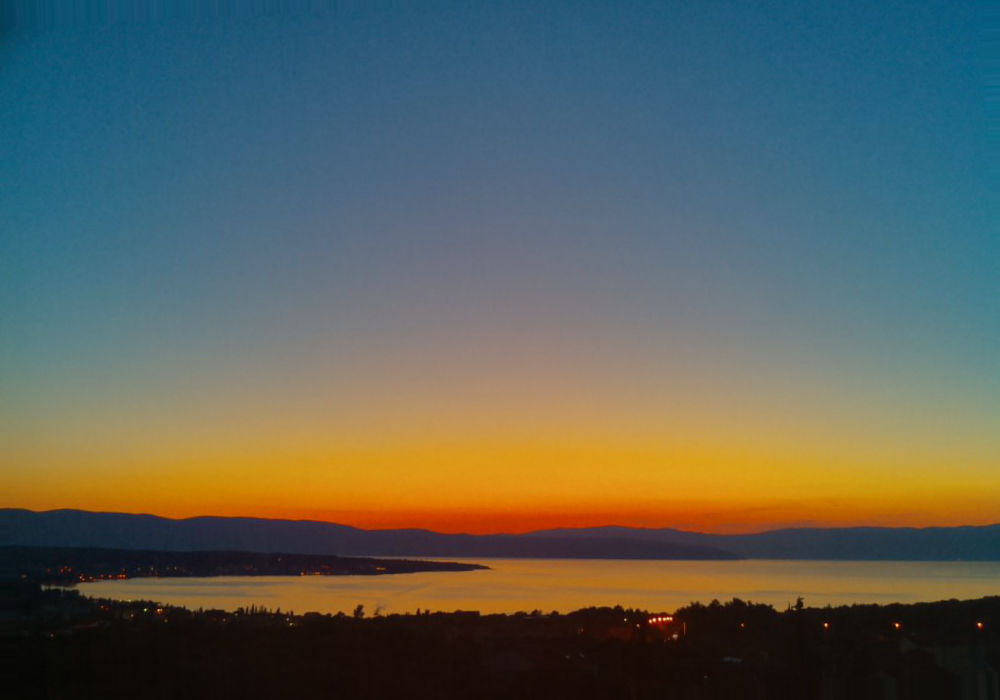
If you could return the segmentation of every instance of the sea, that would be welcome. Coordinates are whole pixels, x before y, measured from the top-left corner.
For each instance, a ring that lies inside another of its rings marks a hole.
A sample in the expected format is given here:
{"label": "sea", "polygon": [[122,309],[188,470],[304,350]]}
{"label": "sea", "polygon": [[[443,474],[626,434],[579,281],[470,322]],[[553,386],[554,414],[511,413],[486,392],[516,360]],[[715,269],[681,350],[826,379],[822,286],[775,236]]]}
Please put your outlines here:
{"label": "sea", "polygon": [[801,597],[810,608],[830,605],[908,603],[1000,595],[1000,562],[826,561],[750,560],[722,561],[524,559],[450,559],[487,565],[489,570],[360,576],[239,576],[184,578],[139,578],[78,584],[77,589],[87,596],[125,600],[147,600],[190,608],[233,610],[252,605],[289,612],[350,613],[361,604],[367,614],[412,613],[418,611],[478,611],[482,613],[567,612],[591,606],[617,606],[669,613],[692,602],[708,604],[714,599],[723,602],[736,598],[784,609]]}

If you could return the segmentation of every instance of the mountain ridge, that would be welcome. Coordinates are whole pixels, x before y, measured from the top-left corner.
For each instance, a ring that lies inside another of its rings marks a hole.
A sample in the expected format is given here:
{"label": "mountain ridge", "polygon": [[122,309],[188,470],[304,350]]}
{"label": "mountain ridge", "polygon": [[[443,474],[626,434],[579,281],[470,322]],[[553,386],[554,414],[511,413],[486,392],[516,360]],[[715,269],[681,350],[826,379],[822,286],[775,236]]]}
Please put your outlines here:
{"label": "mountain ridge", "polygon": [[729,552],[705,545],[611,538],[527,537],[520,535],[500,534],[490,535],[444,534],[426,530],[365,530],[335,523],[207,516],[183,519],[172,519],[146,514],[99,513],[69,509],[38,512],[22,509],[0,509],[0,545],[100,547],[189,551],[208,549],[355,556],[411,556],[555,558],[684,559],[733,559],[738,557]]}
{"label": "mountain ridge", "polygon": [[713,534],[666,528],[632,528],[624,526],[543,529],[521,534],[500,533],[494,534],[441,533],[421,528],[368,530],[344,524],[313,520],[291,520],[251,517],[204,516],[176,519],[155,515],[60,509],[46,511],[0,508],[0,544],[34,546],[78,546],[178,550],[228,549],[248,551],[380,556],[653,559],[756,559],[897,560],[947,561],[952,560],[1000,561],[1000,525],[913,528],[909,527],[785,528],[745,534]]}
{"label": "mountain ridge", "polygon": [[1000,523],[982,526],[913,527],[858,526],[835,528],[780,528],[757,533],[727,534],[700,533],[667,528],[658,529],[611,526],[592,528],[563,528],[535,532],[547,536],[598,538],[603,537],[620,537],[627,532],[633,537],[647,541],[664,541],[722,547],[744,558],[863,560],[924,560],[928,561],[969,560],[1000,561]]}

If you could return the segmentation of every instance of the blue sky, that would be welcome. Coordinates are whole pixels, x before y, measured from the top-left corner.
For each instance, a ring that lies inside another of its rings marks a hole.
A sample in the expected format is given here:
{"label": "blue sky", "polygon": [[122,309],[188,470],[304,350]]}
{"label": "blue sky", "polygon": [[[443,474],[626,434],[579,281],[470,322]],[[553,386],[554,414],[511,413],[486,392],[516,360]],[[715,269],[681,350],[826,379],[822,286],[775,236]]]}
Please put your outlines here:
{"label": "blue sky", "polygon": [[[26,504],[50,501],[28,473],[85,476],[91,463],[129,463],[110,446],[125,417],[149,432],[177,422],[174,438],[196,446],[208,438],[185,423],[180,406],[211,406],[206,416],[238,416],[244,403],[290,402],[302,391],[331,411],[314,429],[376,395],[404,402],[386,430],[408,432],[411,416],[447,395],[456,414],[523,429],[512,412],[520,397],[542,402],[532,425],[568,408],[557,397],[600,376],[589,399],[600,406],[574,424],[581,432],[631,416],[653,436],[660,404],[643,387],[677,388],[677,402],[707,401],[698,425],[724,439],[733,418],[727,400],[756,416],[784,404],[765,425],[769,441],[802,428],[816,439],[801,468],[806,475],[827,443],[856,439],[876,454],[905,445],[944,455],[948,444],[972,447],[976,467],[966,472],[946,460],[928,467],[936,484],[952,474],[965,490],[1000,494],[998,481],[976,482],[1000,456],[994,434],[1000,412],[1000,239],[996,224],[996,117],[987,98],[997,81],[984,6],[963,3],[793,3],[504,3],[330,4],[305,10],[129,11],[82,16],[62,9],[7,19],[0,52],[0,278],[0,379],[15,457],[5,468]],[[288,444],[308,443],[316,435],[291,433],[280,415],[259,417],[285,437],[263,451],[286,464]],[[68,460],[52,443],[85,450],[89,461]],[[444,420],[441,431],[469,432],[468,424]],[[425,455],[404,469],[435,471]],[[218,430],[250,430],[239,416]]]}

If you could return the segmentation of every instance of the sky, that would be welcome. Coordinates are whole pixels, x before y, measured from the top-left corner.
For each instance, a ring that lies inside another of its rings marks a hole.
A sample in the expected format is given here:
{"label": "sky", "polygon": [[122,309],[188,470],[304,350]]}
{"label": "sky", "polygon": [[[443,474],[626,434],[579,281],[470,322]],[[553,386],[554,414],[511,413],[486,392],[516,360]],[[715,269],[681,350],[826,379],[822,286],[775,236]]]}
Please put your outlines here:
{"label": "sky", "polygon": [[1000,523],[1000,268],[997,20],[983,5],[958,2],[723,2],[368,3],[101,7],[13,4],[0,17],[0,507],[320,519],[368,527],[425,527],[452,532],[519,532],[544,527],[612,524],[740,532],[795,525],[946,525]]}

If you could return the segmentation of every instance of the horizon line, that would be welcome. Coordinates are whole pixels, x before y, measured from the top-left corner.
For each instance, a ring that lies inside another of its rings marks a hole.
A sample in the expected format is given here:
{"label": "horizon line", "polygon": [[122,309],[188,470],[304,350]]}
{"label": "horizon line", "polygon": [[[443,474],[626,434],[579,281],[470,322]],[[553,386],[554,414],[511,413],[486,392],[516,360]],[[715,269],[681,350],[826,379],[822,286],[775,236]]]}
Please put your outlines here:
{"label": "horizon line", "polygon": [[468,536],[520,536],[558,531],[575,531],[609,529],[621,529],[650,532],[669,530],[684,533],[727,537],[750,536],[790,530],[815,530],[832,531],[855,530],[912,530],[917,531],[939,529],[945,530],[999,527],[1000,521],[983,524],[905,526],[865,525],[817,526],[813,525],[787,526],[741,532],[716,532],[701,530],[694,530],[668,526],[656,527],[610,524],[577,526],[565,526],[527,530],[518,532],[503,531],[491,532],[445,531],[416,526],[377,528],[366,528],[337,521],[312,518],[285,518],[248,515],[219,515],[207,514],[179,517],[160,515],[155,513],[106,510],[90,510],[82,508],[65,507],[40,510],[16,506],[1,506],[0,510],[14,511],[19,510],[34,514],[42,514],[64,512],[75,512],[99,515],[120,515],[156,518],[175,522],[202,519],[245,520],[256,520],[272,522],[309,523],[346,527],[365,532],[420,531],[443,535]]}

